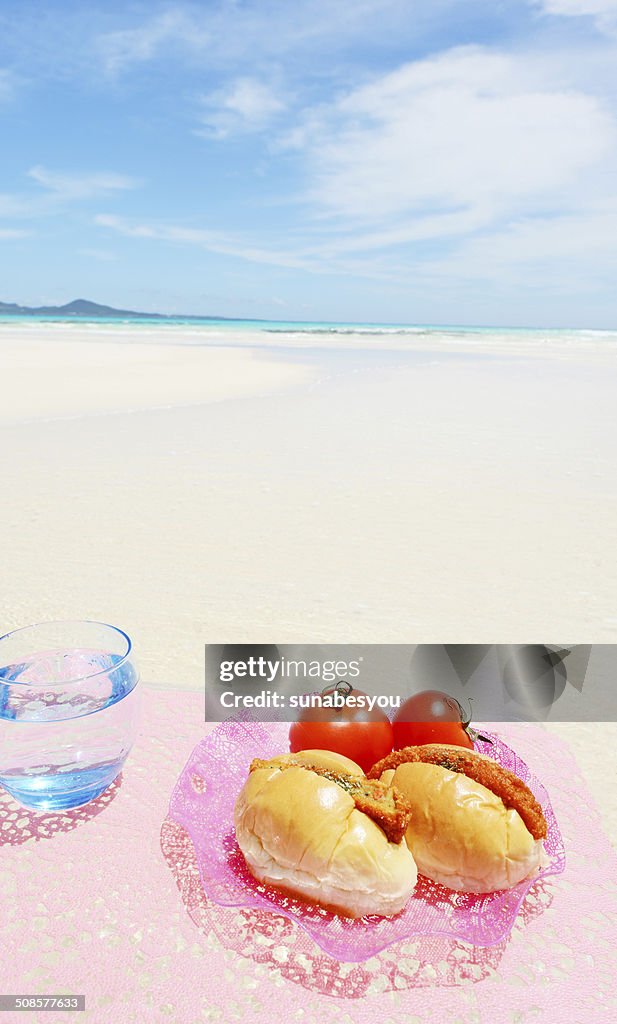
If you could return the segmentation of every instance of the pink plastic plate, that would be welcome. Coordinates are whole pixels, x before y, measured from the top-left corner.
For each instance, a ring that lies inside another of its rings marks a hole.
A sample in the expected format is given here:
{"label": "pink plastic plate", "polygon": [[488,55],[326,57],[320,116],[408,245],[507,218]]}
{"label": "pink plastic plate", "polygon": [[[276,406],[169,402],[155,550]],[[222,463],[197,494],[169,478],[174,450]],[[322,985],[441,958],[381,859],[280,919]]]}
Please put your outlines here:
{"label": "pink plastic plate", "polygon": [[168,816],[188,832],[194,847],[202,885],[208,899],[221,906],[267,911],[296,921],[323,951],[339,961],[362,962],[395,943],[423,936],[442,936],[481,946],[494,946],[508,937],[527,892],[542,878],[562,872],[565,866],[564,844],[546,790],[531,774],[525,763],[497,735],[488,733],[493,743],[478,741],[475,748],[516,773],[528,785],[541,804],[548,823],[548,835],[544,845],[550,863],[532,880],[527,880],[507,891],[481,895],[455,892],[420,876],[416,887],[405,908],[393,918],[369,916],[356,920],[346,919],[320,908],[285,896],[257,882],[248,871],[234,835],[233,814],[235,800],[246,779],[252,758],[270,758],[288,749],[288,726],[284,723],[243,722],[230,720],[221,724],[194,749],[172,793]]}

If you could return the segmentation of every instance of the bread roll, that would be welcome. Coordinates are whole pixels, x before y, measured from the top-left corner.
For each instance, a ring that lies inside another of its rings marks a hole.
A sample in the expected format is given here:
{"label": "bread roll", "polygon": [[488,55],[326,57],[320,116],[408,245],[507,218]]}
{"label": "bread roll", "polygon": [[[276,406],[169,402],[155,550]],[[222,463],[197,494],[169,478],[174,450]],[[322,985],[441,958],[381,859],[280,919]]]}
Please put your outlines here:
{"label": "bread roll", "polygon": [[[347,758],[325,751],[312,751],[278,757],[278,764],[257,768],[251,772],[237,799],[234,818],[237,840],[251,873],[260,881],[353,918],[371,914],[389,916],[401,911],[418,879],[415,863],[404,839],[398,843],[389,842],[382,828],[366,814],[358,810],[352,796],[338,783],[311,770],[310,765],[363,778],[362,770]],[[282,763],[291,761],[291,766],[282,767]]]}
{"label": "bread roll", "polygon": [[380,776],[381,781],[395,785],[412,805],[413,811],[406,833],[406,839],[421,874],[454,890],[481,893],[508,889],[527,877],[533,877],[548,861],[541,840],[533,837],[516,809],[506,806],[501,798],[489,789],[460,772],[449,770],[436,764],[414,761],[383,772]]}
{"label": "bread roll", "polygon": [[292,755],[293,761],[301,763],[309,767],[315,767],[327,769],[334,771],[342,771],[352,775],[360,777],[365,775],[362,768],[355,762],[346,756],[322,749],[314,749],[300,751]]}

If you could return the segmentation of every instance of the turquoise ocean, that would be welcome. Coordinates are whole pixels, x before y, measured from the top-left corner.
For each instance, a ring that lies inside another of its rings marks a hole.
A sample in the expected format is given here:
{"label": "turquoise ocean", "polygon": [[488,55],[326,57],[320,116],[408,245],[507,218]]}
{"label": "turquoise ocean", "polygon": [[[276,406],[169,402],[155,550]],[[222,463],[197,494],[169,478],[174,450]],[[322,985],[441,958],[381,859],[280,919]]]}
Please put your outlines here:
{"label": "turquoise ocean", "polygon": [[431,342],[468,345],[526,343],[532,347],[552,344],[612,349],[617,346],[617,330],[421,324],[387,323],[347,323],[323,321],[297,321],[184,317],[170,316],[155,320],[147,317],[20,316],[0,315],[0,339],[9,327],[19,333],[27,333],[43,325],[68,338],[78,329],[96,337],[113,337],[116,333],[125,340],[132,336],[137,340],[152,340],[152,334],[156,331],[157,340],[183,344],[220,344],[225,337],[237,342],[251,334],[254,344],[284,344],[287,340],[295,345],[311,345],[311,339],[322,347],[330,337],[333,346],[361,338],[365,343],[387,348],[389,340],[397,348],[405,347],[405,338],[415,348],[421,341],[430,349]]}

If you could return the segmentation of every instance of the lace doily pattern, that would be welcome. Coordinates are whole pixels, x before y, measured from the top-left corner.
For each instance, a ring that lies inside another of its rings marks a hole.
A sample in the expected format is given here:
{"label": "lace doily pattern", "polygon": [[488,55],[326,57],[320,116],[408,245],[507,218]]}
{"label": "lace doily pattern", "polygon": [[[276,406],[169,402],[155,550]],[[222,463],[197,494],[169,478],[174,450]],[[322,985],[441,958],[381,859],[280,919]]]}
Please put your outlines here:
{"label": "lace doily pattern", "polygon": [[564,871],[565,863],[563,840],[546,791],[519,756],[497,736],[477,746],[525,780],[542,805],[549,826],[545,847],[551,863],[533,880],[527,880],[507,891],[481,895],[455,892],[422,877],[406,907],[394,919],[375,916],[351,920],[269,889],[251,877],[235,839],[232,825],[235,800],[246,779],[250,762],[255,757],[269,758],[288,748],[287,726],[283,723],[228,721],[219,725],[193,752],[175,788],[170,803],[170,818],[184,828],[194,844],[202,885],[208,900],[219,905],[279,913],[304,929],[322,950],[340,961],[355,962],[369,959],[393,944],[423,936],[439,936],[481,946],[495,945],[507,938],[520,907],[531,888],[543,878]]}
{"label": "lace doily pattern", "polygon": [[[323,952],[293,920],[280,914],[247,908],[223,908],[209,901],[202,885],[194,847],[187,830],[168,818],[161,829],[161,845],[166,860],[176,880],[184,905],[195,924],[206,934],[214,932],[225,947],[268,967],[275,975],[325,995],[358,998],[366,995],[418,987],[449,986],[475,982],[495,975],[507,944],[506,940],[489,947],[474,946],[442,936],[419,936],[412,940],[400,942],[393,947],[361,962],[340,962]],[[542,913],[552,902],[551,890],[541,880],[529,891],[520,908],[521,922],[526,924]]]}

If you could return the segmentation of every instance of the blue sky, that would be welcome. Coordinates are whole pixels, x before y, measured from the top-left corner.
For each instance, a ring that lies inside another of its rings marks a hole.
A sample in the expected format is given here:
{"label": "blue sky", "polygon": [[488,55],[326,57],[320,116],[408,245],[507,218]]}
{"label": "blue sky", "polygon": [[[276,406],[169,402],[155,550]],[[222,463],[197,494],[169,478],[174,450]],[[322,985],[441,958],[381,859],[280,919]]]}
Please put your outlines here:
{"label": "blue sky", "polygon": [[0,11],[0,247],[3,255],[0,300],[34,304],[67,301],[78,296],[137,309],[279,319],[617,327],[617,0],[211,0],[199,3],[89,3],[85,0],[3,1]]}

